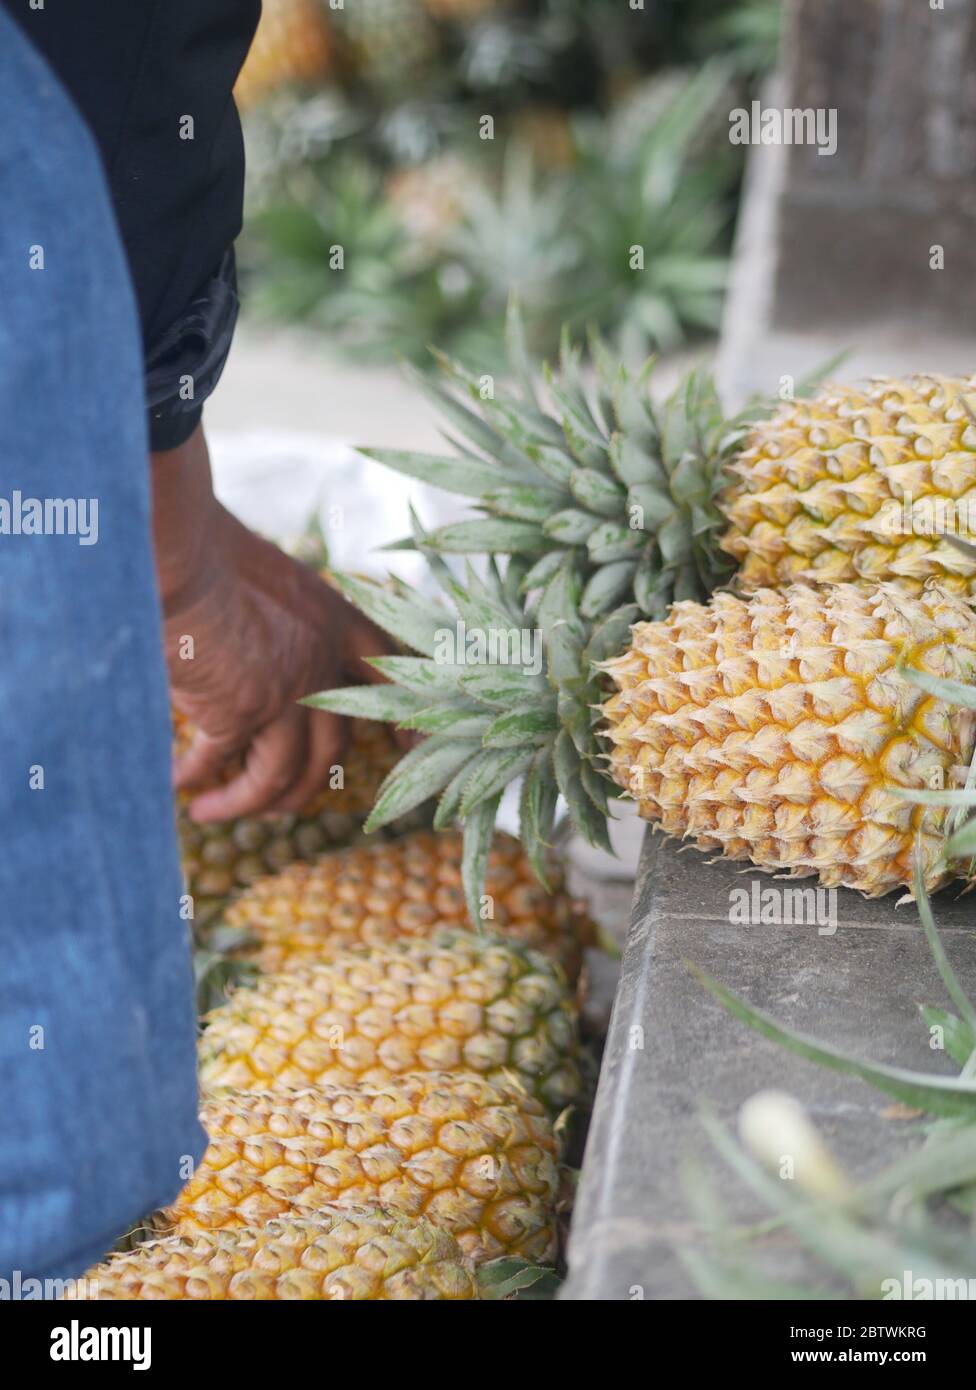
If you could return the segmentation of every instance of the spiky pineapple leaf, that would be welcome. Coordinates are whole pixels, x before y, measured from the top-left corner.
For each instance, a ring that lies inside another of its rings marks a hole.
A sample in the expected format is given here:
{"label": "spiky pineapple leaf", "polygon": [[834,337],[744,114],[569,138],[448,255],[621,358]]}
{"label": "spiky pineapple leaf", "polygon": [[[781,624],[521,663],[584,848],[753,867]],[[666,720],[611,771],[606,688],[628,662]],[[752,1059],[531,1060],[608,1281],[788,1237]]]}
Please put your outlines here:
{"label": "spiky pineapple leaf", "polygon": [[557,736],[553,749],[553,761],[558,788],[566,802],[569,815],[574,828],[591,846],[613,853],[605,818],[599,813],[582,786],[579,754],[570,734],[563,729]]}
{"label": "spiky pineapple leaf", "polygon": [[334,574],[333,581],[340,590],[357,608],[396,640],[427,656],[434,655],[438,638],[450,616],[445,610],[414,593],[407,597],[391,592],[380,584],[345,574]]}
{"label": "spiky pineapple leaf", "polygon": [[907,1105],[934,1115],[949,1118],[958,1117],[976,1123],[976,1081],[928,1075],[886,1065],[860,1061],[836,1048],[786,1028],[765,1013],[753,1007],[690,962],[688,967],[701,984],[731,1014],[763,1036],[804,1058],[833,1070],[858,1077]]}
{"label": "spiky pineapple leaf", "polygon": [[381,784],[373,809],[364,826],[366,832],[378,829],[419,806],[441,791],[460,768],[470,762],[480,746],[478,741],[452,738],[448,735],[435,735],[407,753]]}
{"label": "spiky pineapple leaf", "polygon": [[524,476],[524,470],[533,468],[531,462],[523,452],[515,447],[501,434],[490,426],[480,415],[458,400],[452,392],[440,386],[424,373],[411,366],[405,369],[409,380],[425,394],[464,437],[488,458],[499,464],[515,470],[522,470],[520,476]]}
{"label": "spiky pineapple leaf", "polygon": [[551,745],[538,750],[528,771],[523,779],[519,807],[520,839],[538,880],[550,892],[546,869],[546,853],[551,844],[558,796],[554,775]]}
{"label": "spiky pineapple leaf", "polygon": [[570,489],[577,502],[589,511],[608,518],[618,518],[626,499],[626,493],[620,484],[598,471],[579,467],[570,477]]}
{"label": "spiky pineapple leaf", "polygon": [[945,846],[944,853],[946,858],[950,861],[976,853],[976,818],[969,821],[958,831],[950,837]]}
{"label": "spiky pineapple leaf", "polygon": [[549,516],[542,526],[543,536],[570,546],[585,544],[599,519],[587,511],[570,507],[559,511]]}
{"label": "spiky pineapple leaf", "polygon": [[548,741],[549,737],[558,731],[559,727],[555,709],[550,702],[535,709],[517,709],[500,714],[489,726],[482,737],[486,748],[524,748],[528,744]]}
{"label": "spiky pineapple leaf", "polygon": [[628,644],[631,627],[640,619],[640,613],[636,604],[629,604],[617,609],[596,626],[590,636],[583,655],[587,667],[609,660],[621,654]]}
{"label": "spiky pineapple leaf", "polygon": [[493,666],[487,669],[475,669],[461,675],[456,684],[464,693],[490,707],[501,710],[524,708],[527,703],[551,702],[551,690],[544,676],[535,676],[513,667]]}
{"label": "spiky pineapple leaf", "polygon": [[614,474],[623,485],[630,488],[645,486],[666,490],[668,479],[659,459],[632,437],[617,432],[611,439],[609,455]]}
{"label": "spiky pineapple leaf", "polygon": [[426,546],[435,551],[451,554],[542,554],[548,549],[542,527],[534,522],[486,516],[482,518],[451,523],[427,533]]}
{"label": "spiky pineapple leaf", "polygon": [[918,687],[927,693],[952,704],[971,709],[976,709],[976,687],[954,680],[932,676],[928,673],[906,665],[898,667],[898,673],[910,683]]}
{"label": "spiky pineapple leaf", "polygon": [[595,564],[600,565],[614,563],[620,560],[639,557],[646,543],[646,537],[640,530],[609,521],[605,521],[592,528],[586,542],[589,559]]}
{"label": "spiky pineapple leaf", "polygon": [[318,709],[341,715],[388,722],[399,722],[417,713],[425,708],[427,701],[424,696],[412,691],[392,685],[377,684],[331,690],[305,696],[299,703]]}
{"label": "spiky pineapple leaf", "polygon": [[918,1009],[928,1030],[940,1029],[943,1049],[960,1067],[965,1067],[976,1051],[976,1034],[955,1015],[935,1007],[922,1005]]}
{"label": "spiky pineapple leaf", "polygon": [[939,974],[949,996],[970,1032],[976,1035],[976,1009],[956,976],[946,954],[934,920],[922,870],[922,856],[918,845],[914,859],[913,886],[916,899],[916,905],[930,951]]}
{"label": "spiky pineapple leaf", "polygon": [[469,916],[473,924],[480,927],[484,920],[482,897],[487,871],[487,865],[501,793],[500,791],[481,800],[466,814],[463,831],[461,875]]}
{"label": "spiky pineapple leaf", "polygon": [[448,828],[461,821],[460,808],[465,786],[477,768],[483,764],[490,756],[490,750],[480,750],[472,755],[469,761],[457,771],[445,787],[439,798],[433,819],[433,829],[440,831]]}
{"label": "spiky pineapple leaf", "polygon": [[468,669],[462,665],[442,663],[432,659],[395,655],[386,655],[368,659],[368,664],[399,686],[427,697],[440,693],[453,694],[457,689],[459,677]]}
{"label": "spiky pineapple leaf", "polygon": [[578,613],[581,591],[579,575],[571,554],[555,572],[544,589],[538,608],[538,621],[543,630],[549,634],[551,641],[552,629],[558,624],[564,624],[568,630],[580,642],[585,628]]}
{"label": "spiky pineapple leaf", "polygon": [[571,478],[580,465],[565,449],[552,445],[538,445],[527,450],[540,470],[551,482],[559,487],[568,487]]}
{"label": "spiky pineapple leaf", "polygon": [[584,618],[594,619],[611,609],[631,591],[637,563],[636,559],[627,559],[608,564],[595,572],[586,583],[581,599],[580,612]]}
{"label": "spiky pineapple leaf", "polygon": [[537,588],[545,587],[563,565],[565,557],[563,552],[559,550],[551,550],[530,566],[523,576],[518,590],[522,596]]}
{"label": "spiky pineapple leaf", "polygon": [[502,1258],[482,1265],[477,1273],[483,1298],[490,1300],[520,1299],[551,1300],[555,1295],[562,1281],[552,1267],[533,1265],[518,1259]]}
{"label": "spiky pineapple leaf", "polygon": [[467,817],[484,801],[490,800],[500,793],[532,763],[534,749],[523,748],[503,748],[487,750],[492,755],[481,762],[465,786],[460,808],[462,816]]}
{"label": "spiky pineapple leaf", "polygon": [[491,486],[501,487],[521,483],[525,472],[501,465],[491,460],[479,460],[476,466],[462,458],[386,449],[369,449],[361,447],[356,450],[363,457],[382,464],[392,470],[457,495],[478,498]]}
{"label": "spiky pineapple leaf", "polygon": [[484,505],[492,511],[500,513],[504,517],[541,523],[545,522],[553,513],[571,504],[572,498],[569,493],[555,488],[546,488],[536,485],[511,485],[493,488],[484,492],[481,499]]}
{"label": "spiky pineapple leaf", "polygon": [[400,721],[399,727],[417,732],[430,734],[449,733],[453,738],[482,739],[492,724],[491,716],[472,702],[454,699],[432,707],[426,707],[415,714],[407,717]]}
{"label": "spiky pineapple leaf", "polygon": [[628,509],[631,515],[640,518],[640,530],[653,533],[678,513],[679,507],[669,489],[653,483],[639,483],[631,485],[627,496]]}

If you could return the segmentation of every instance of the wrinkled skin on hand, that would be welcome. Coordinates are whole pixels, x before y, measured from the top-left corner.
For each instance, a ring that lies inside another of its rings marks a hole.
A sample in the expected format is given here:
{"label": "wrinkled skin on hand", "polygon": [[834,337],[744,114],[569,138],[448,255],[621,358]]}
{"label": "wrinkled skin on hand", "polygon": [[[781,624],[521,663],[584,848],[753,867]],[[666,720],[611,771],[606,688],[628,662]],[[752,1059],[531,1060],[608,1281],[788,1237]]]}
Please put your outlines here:
{"label": "wrinkled skin on hand", "polygon": [[[379,679],[363,659],[389,649],[388,640],[312,570],[247,529],[213,498],[206,442],[200,428],[179,448],[153,456],[154,530],[164,617],[164,642],[174,705],[198,727],[192,743],[179,759],[173,775],[177,789],[207,788],[191,801],[190,814],[200,821],[299,811],[328,781],[331,768],[341,760],[347,738],[344,719],[296,703],[306,694],[338,685]],[[211,785],[232,760],[238,765],[222,786]]]}

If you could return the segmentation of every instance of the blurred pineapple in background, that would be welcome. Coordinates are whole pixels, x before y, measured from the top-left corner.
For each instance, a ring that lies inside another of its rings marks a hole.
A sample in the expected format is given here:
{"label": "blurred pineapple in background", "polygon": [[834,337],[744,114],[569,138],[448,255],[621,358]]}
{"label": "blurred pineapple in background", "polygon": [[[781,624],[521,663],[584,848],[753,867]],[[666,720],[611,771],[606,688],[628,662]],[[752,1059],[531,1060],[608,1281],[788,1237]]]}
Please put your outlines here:
{"label": "blurred pineapple in background", "polygon": [[316,83],[330,75],[335,63],[335,44],[320,0],[263,0],[262,16],[251,48],[235,88],[235,98],[240,109],[246,111],[280,87],[293,83]]}
{"label": "blurred pineapple in background", "polygon": [[444,154],[417,165],[395,169],[387,180],[386,191],[390,204],[405,231],[420,248],[428,251],[442,246],[448,233],[463,217],[466,191],[477,177],[468,160],[453,154]]}
{"label": "blurred pineapple in background", "polygon": [[528,147],[536,164],[546,170],[570,168],[576,159],[576,146],[569,113],[559,107],[538,105],[528,107],[518,114],[513,123],[513,133],[516,139]]}
{"label": "blurred pineapple in background", "polygon": [[344,0],[343,8],[334,12],[336,30],[343,40],[345,64],[361,82],[382,90],[397,91],[413,86],[436,67],[440,49],[438,29],[421,0]]}

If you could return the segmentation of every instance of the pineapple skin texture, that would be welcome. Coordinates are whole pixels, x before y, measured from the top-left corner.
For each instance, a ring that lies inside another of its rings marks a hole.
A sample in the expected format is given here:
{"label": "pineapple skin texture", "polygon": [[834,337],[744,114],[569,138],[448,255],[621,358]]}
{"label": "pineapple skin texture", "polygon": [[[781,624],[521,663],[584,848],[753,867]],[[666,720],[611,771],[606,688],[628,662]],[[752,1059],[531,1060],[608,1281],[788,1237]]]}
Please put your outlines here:
{"label": "pineapple skin texture", "polygon": [[912,884],[915,841],[919,835],[923,877],[930,892],[950,877],[941,861],[949,809],[911,804],[898,795],[898,789],[949,789],[963,785],[976,740],[973,716],[915,688],[896,668],[900,661],[918,671],[971,683],[976,677],[976,615],[967,601],[933,586],[914,599],[894,585],[843,584],[819,590],[796,584],[781,592],[762,590],[747,602],[722,592],[707,605],[678,602],[668,621],[637,624],[629,652],[603,665],[618,689],[605,704],[612,776],[638,801],[640,814],[674,836],[691,838],[698,847],[797,877],[817,874],[824,887],[851,887],[871,897]]}
{"label": "pineapple skin texture", "polygon": [[[259,880],[232,903],[225,915],[227,924],[256,936],[259,945],[245,953],[262,971],[275,972],[330,959],[348,947],[372,947],[399,940],[424,939],[449,929],[465,929],[468,919],[461,878],[462,838],[459,833],[418,831],[392,842],[358,846],[323,856],[315,864],[296,863],[277,875]],[[485,889],[493,904],[492,932],[539,951],[558,962],[572,981],[580,974],[583,947],[594,941],[594,928],[582,907],[569,897],[558,862],[549,865],[550,893],[541,887],[517,840],[498,832],[490,850]]]}
{"label": "pineapple skin texture", "polygon": [[[180,843],[182,869],[188,892],[193,898],[196,919],[204,923],[222,908],[227,899],[263,876],[277,872],[292,863],[310,861],[328,850],[344,846],[362,834],[361,826],[370,811],[381,783],[401,756],[389,729],[372,721],[351,720],[349,746],[343,762],[344,786],[324,789],[300,814],[270,818],[244,817],[228,822],[195,823],[186,811],[193,794],[181,791],[177,801],[177,827]],[[183,715],[174,710],[174,756],[179,756],[189,745],[195,729]]]}
{"label": "pineapple skin texture", "polygon": [[976,563],[934,533],[948,529],[976,541],[967,524],[976,520],[976,378],[919,376],[906,380],[874,379],[865,385],[833,386],[813,399],[794,402],[752,429],[744,450],[728,469],[735,477],[720,506],[731,524],[719,545],[741,564],[736,580],[746,591],[796,582],[893,581],[916,595],[932,577],[954,593],[976,593]]}
{"label": "pineapple skin texture", "polygon": [[[88,1271],[84,1277],[91,1296],[100,1300],[281,1300],[362,1301],[408,1300],[423,1301],[479,1299],[475,1278],[452,1236],[424,1221],[408,1221],[398,1212],[377,1207],[353,1209],[326,1206],[313,1219],[289,1218],[270,1221],[259,1228],[200,1232],[188,1239],[177,1235],[143,1245],[133,1252],[115,1256]],[[66,1299],[83,1302],[82,1295],[67,1293]]]}
{"label": "pineapple skin texture", "polygon": [[554,1214],[558,1183],[558,1145],[542,1107],[529,1096],[464,1074],[408,1074],[384,1087],[325,1086],[314,1090],[215,1094],[204,1106],[201,1117],[211,1141],[201,1164],[168,1214],[179,1234],[259,1225],[277,1216],[310,1214],[329,1204],[383,1204],[449,1232],[474,1263],[504,1255],[545,1263],[556,1258]]}
{"label": "pineapple skin texture", "polygon": [[202,1084],[243,1090],[314,1087],[324,1085],[382,1085],[409,1071],[466,1071],[504,1085],[519,1084],[554,1113],[573,1103],[579,1095],[577,1012],[562,971],[542,955],[496,938],[449,932],[433,940],[387,944],[364,952],[347,951],[328,963],[261,977],[212,1013],[200,1043]]}

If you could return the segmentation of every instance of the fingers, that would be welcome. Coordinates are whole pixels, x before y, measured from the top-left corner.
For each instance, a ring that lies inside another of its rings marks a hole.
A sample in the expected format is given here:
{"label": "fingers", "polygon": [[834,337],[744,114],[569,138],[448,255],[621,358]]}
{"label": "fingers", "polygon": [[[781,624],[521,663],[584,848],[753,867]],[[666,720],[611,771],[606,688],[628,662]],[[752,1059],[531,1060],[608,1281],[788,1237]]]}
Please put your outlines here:
{"label": "fingers", "polygon": [[319,792],[328,786],[334,768],[341,765],[347,745],[347,721],[323,711],[307,711],[309,736],[306,760],[300,777],[284,796],[267,809],[274,814],[297,813],[303,810]]}
{"label": "fingers", "polygon": [[224,785],[201,793],[191,802],[190,813],[194,821],[221,820],[266,813],[281,800],[298,780],[304,769],[308,744],[308,725],[299,712],[289,711],[256,734],[247,749],[243,769]]}
{"label": "fingers", "polygon": [[223,786],[201,793],[190,805],[191,818],[199,821],[233,819],[243,816],[276,815],[301,811],[327,782],[331,768],[341,755],[343,744],[342,721],[335,716],[296,707],[259,732],[249,746],[242,771]]}

